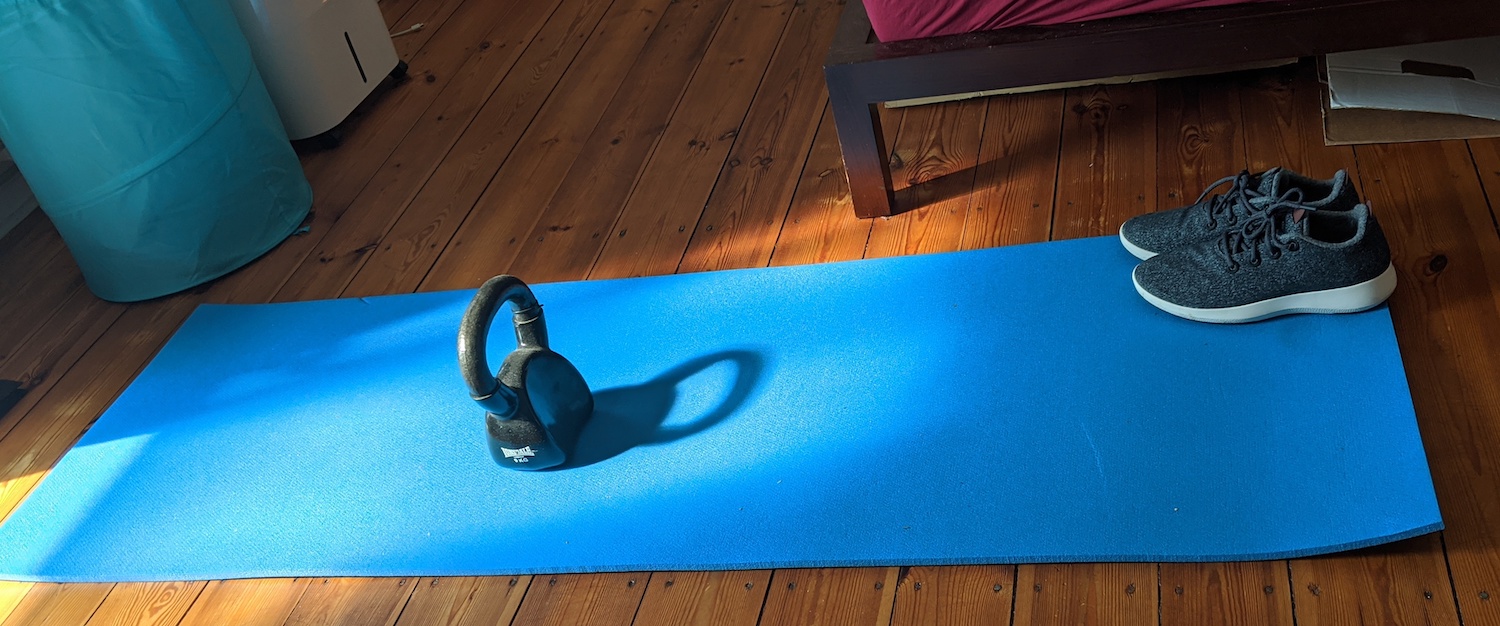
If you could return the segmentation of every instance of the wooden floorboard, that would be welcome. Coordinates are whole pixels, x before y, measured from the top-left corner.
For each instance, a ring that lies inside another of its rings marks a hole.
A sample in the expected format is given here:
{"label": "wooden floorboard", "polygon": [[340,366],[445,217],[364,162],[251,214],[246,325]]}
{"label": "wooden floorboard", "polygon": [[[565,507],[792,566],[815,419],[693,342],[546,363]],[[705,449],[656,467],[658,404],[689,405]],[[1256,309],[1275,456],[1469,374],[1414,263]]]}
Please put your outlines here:
{"label": "wooden floorboard", "polygon": [[809,152],[827,96],[821,72],[821,59],[831,40],[842,6],[829,2],[798,2],[793,7],[790,25],[777,48],[723,170],[708,199],[677,270],[685,272],[766,266],[773,252],[797,182]]}
{"label": "wooden floorboard", "polygon": [[426,578],[420,580],[399,616],[398,626],[484,626],[509,624],[516,614],[533,577],[527,576],[506,577],[474,577]]}
{"label": "wooden floorboard", "polygon": [[[415,289],[500,169],[532,126],[548,127],[556,112],[537,120],[545,103],[551,101],[560,82],[604,17],[610,2],[592,0],[563,3],[483,107],[430,177],[368,254],[343,292],[352,296],[408,292]],[[563,102],[585,98],[576,90],[587,86],[587,81],[569,80],[555,97]],[[522,154],[540,154],[535,143],[523,146]]]}
{"label": "wooden floorboard", "polygon": [[1046,241],[1051,231],[1065,100],[1063,92],[1053,91],[1033,94],[987,98],[985,123],[972,196],[963,227],[962,249],[973,249]]}
{"label": "wooden floorboard", "polygon": [[1371,201],[1396,254],[1399,283],[1390,305],[1444,520],[1448,571],[1440,571],[1442,547],[1435,539],[1422,538],[1392,555],[1373,555],[1364,562],[1393,561],[1393,574],[1407,595],[1401,607],[1414,614],[1418,605],[1429,613],[1438,609],[1412,596],[1417,592],[1443,594],[1449,590],[1437,577],[1451,575],[1454,594],[1443,602],[1450,612],[1455,597],[1466,624],[1500,624],[1500,610],[1480,596],[1492,592],[1500,581],[1500,534],[1494,522],[1500,518],[1500,478],[1500,449],[1488,442],[1500,440],[1500,364],[1489,346],[1500,341],[1500,310],[1496,301],[1496,286],[1500,284],[1500,242],[1468,149],[1461,141],[1389,146],[1360,146],[1356,151],[1365,195]]}
{"label": "wooden floorboard", "polygon": [[758,623],[762,626],[786,626],[816,624],[820,626],[885,626],[890,625],[899,575],[898,567],[876,568],[785,569],[776,571],[770,581],[768,594]]}
{"label": "wooden floorboard", "polygon": [[312,581],[305,579],[265,579],[214,581],[207,584],[178,626],[217,626],[231,624],[246,626],[280,626],[285,623]]}
{"label": "wooden floorboard", "polygon": [[[699,112],[712,106],[707,91],[693,81],[730,5],[746,5],[752,0],[700,0],[691,3],[681,2],[671,4],[588,139],[551,197],[534,208],[540,217],[515,245],[515,258],[506,271],[545,282],[586,278],[620,211],[638,181],[645,162],[652,156],[681,103]],[[717,49],[703,75],[715,75],[728,60],[723,49]],[[780,31],[778,20],[769,20],[765,32]],[[689,86],[701,87],[688,95]]]}
{"label": "wooden floorboard", "polygon": [[771,261],[774,266],[799,265],[859,259],[863,257],[873,221],[855,218],[830,109],[825,108],[815,141],[796,188],[790,209],[778,237]]}
{"label": "wooden floorboard", "polygon": [[87,622],[88,626],[177,626],[206,585],[204,581],[188,582],[122,583],[115,585]]}
{"label": "wooden floorboard", "polygon": [[660,572],[653,575],[633,622],[634,626],[660,626],[681,625],[704,626],[755,626],[766,597],[771,574],[768,570],[721,572]]}
{"label": "wooden floorboard", "polygon": [[882,112],[905,214],[878,220],[854,219],[819,66],[842,6],[837,0],[560,0],[532,3],[467,0],[382,0],[380,9],[394,30],[424,21],[424,30],[394,40],[413,77],[384,87],[344,125],[345,146],[301,157],[317,197],[309,228],[249,266],[211,284],[146,304],[111,304],[92,298],[51,224],[37,213],[0,240],[0,298],[0,379],[21,380],[28,392],[0,421],[0,514],[7,515],[123,389],[198,303],[291,300],[468,287],[497,272],[518,271],[529,280],[603,278],[847,260],[1112,234],[1131,215],[1185,204],[1220,176],[1283,165],[1320,178],[1345,168],[1373,204],[1392,241],[1402,282],[1390,305],[1447,527],[1445,533],[1337,556],[1260,563],[1047,565],[628,573],[520,577],[295,579],[76,585],[0,583],[0,624],[889,624],[1500,624],[1500,383],[1500,227],[1500,140],[1347,148],[1322,146],[1316,84],[1307,65],[1212,77],[991,98]]}
{"label": "wooden floorboard", "polygon": [[311,580],[284,624],[288,626],[336,625],[341,626],[390,626],[395,624],[420,579],[414,578],[326,578]]}
{"label": "wooden floorboard", "polygon": [[21,603],[34,585],[28,582],[0,581],[0,624],[3,624]]}
{"label": "wooden floorboard", "polygon": [[46,583],[34,585],[0,626],[69,626],[87,623],[115,585],[107,583],[70,584]]}
{"label": "wooden floorboard", "polygon": [[[52,224],[41,211],[32,211],[9,232],[0,237],[0,293],[21,293],[18,286],[33,278],[37,271],[36,263],[56,254],[64,253],[66,249]],[[56,280],[62,277],[52,277]]]}
{"label": "wooden floorboard", "polygon": [[652,574],[642,573],[577,574],[534,577],[518,612],[511,624],[515,626],[631,626]]}
{"label": "wooden floorboard", "polygon": [[667,0],[616,0],[575,62],[544,107],[521,138],[514,152],[526,158],[506,160],[457,228],[443,249],[418,249],[409,274],[420,278],[422,288],[431,290],[472,287],[507,268],[514,259],[519,243],[537,222],[548,199],[553,196],[591,140],[599,141],[595,131],[621,86],[669,7]]}
{"label": "wooden floorboard", "polygon": [[892,626],[976,626],[1008,623],[1014,609],[1016,568],[1012,566],[957,566],[953,567],[912,567],[898,584]]}
{"label": "wooden floorboard", "polygon": [[892,175],[897,187],[897,205],[915,208],[899,218],[874,220],[865,254],[867,258],[954,251],[960,248],[976,174],[987,108],[984,100],[968,100],[905,109],[893,147]]}
{"label": "wooden floorboard", "polygon": [[[568,12],[577,2],[555,7],[546,3],[521,3],[523,10],[510,10],[508,3],[468,2],[457,11],[455,23],[443,31],[440,43],[453,45],[453,50],[434,45],[433,53],[461,56],[455,75],[440,92],[436,93],[388,158],[357,193],[348,199],[330,198],[325,204],[340,215],[322,234],[317,251],[307,257],[277,294],[276,300],[294,301],[338,296],[370,256],[416,194],[427,183],[489,99],[535,43],[545,50],[551,38],[538,38],[545,25],[567,20],[548,20],[559,10]],[[589,6],[602,10],[603,0],[597,0]],[[522,64],[520,75],[526,75],[527,67]]]}
{"label": "wooden floorboard", "polygon": [[598,198],[602,212],[616,212],[615,219],[600,243],[583,249],[599,249],[589,274],[592,279],[665,274],[676,271],[697,222],[734,145],[739,141],[741,128],[778,42],[785,31],[792,12],[791,2],[734,1],[651,157],[622,206],[614,210],[619,199]]}

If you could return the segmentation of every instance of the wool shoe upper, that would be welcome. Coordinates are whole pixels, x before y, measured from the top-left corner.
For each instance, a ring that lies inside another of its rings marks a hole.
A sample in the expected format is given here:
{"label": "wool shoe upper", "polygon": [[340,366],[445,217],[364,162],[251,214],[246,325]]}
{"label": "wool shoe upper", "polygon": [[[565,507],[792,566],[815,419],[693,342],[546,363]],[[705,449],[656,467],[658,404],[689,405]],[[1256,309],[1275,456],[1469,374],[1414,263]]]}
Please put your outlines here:
{"label": "wool shoe upper", "polygon": [[1294,207],[1284,205],[1216,238],[1147,260],[1138,265],[1133,276],[1138,286],[1150,294],[1175,305],[1197,309],[1214,309],[1240,306],[1287,295],[1341,288],[1372,280],[1387,270],[1391,262],[1390,249],[1380,226],[1366,206],[1360,204],[1346,211],[1306,211],[1300,220],[1293,217]]}
{"label": "wool shoe upper", "polygon": [[[1330,212],[1347,211],[1360,203],[1358,196],[1345,171],[1340,170],[1329,180],[1312,179],[1279,167],[1259,174],[1246,172],[1220,180],[1209,187],[1193,204],[1176,209],[1141,215],[1124,222],[1120,231],[1120,237],[1143,253],[1131,251],[1138,256],[1167,253],[1208,240],[1215,239],[1239,227],[1293,190],[1300,193],[1300,203],[1311,209]],[[1227,183],[1230,189],[1222,194],[1209,194]]]}

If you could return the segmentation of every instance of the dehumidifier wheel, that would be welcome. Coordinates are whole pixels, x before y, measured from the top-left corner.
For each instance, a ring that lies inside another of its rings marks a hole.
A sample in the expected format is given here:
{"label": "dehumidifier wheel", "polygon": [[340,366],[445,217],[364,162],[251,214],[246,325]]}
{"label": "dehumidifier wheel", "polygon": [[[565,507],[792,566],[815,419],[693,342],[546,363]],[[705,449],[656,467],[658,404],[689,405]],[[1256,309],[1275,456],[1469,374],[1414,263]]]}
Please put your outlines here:
{"label": "dehumidifier wheel", "polygon": [[408,63],[403,60],[398,60],[397,66],[388,74],[392,79],[398,82],[404,81],[408,76],[408,72],[409,68]]}

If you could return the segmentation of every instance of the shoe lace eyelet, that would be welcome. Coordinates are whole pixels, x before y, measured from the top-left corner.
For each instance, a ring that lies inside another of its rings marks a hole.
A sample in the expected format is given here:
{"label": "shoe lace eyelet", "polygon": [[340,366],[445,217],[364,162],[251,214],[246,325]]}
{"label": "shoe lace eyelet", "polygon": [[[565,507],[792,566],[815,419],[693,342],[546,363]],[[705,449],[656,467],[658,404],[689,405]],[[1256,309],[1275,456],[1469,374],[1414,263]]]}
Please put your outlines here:
{"label": "shoe lace eyelet", "polygon": [[1293,252],[1300,251],[1300,244],[1294,240],[1287,245],[1287,249]]}
{"label": "shoe lace eyelet", "polygon": [[1205,230],[1215,230],[1218,226],[1217,221],[1210,219],[1206,225]]}
{"label": "shoe lace eyelet", "polygon": [[1250,261],[1250,265],[1254,267],[1259,267],[1261,264],[1261,260],[1257,258]]}
{"label": "shoe lace eyelet", "polygon": [[1228,271],[1232,273],[1238,272],[1241,266],[1237,263],[1233,263],[1228,266]]}
{"label": "shoe lace eyelet", "polygon": [[1275,251],[1273,250],[1270,255],[1271,260],[1279,260],[1283,254],[1279,251]]}

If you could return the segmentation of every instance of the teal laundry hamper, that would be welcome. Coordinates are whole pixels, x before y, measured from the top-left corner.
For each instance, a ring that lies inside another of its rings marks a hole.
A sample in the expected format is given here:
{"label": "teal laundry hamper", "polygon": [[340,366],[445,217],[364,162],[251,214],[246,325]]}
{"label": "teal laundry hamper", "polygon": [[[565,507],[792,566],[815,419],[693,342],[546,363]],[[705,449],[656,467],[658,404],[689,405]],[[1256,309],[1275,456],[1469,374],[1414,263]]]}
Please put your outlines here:
{"label": "teal laundry hamper", "polygon": [[88,287],[101,298],[113,301],[137,301],[173,293],[222,276],[270,250],[295,230],[311,208],[312,193],[228,4],[221,0],[0,0],[0,137],[79,264]]}

